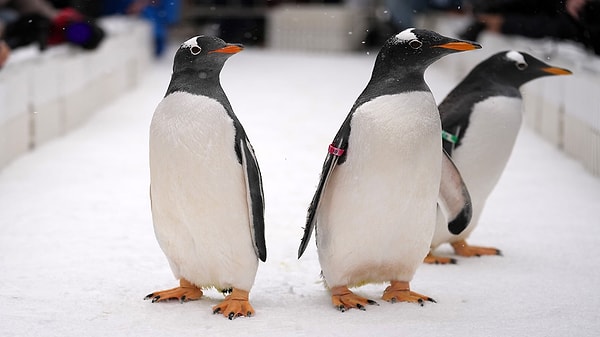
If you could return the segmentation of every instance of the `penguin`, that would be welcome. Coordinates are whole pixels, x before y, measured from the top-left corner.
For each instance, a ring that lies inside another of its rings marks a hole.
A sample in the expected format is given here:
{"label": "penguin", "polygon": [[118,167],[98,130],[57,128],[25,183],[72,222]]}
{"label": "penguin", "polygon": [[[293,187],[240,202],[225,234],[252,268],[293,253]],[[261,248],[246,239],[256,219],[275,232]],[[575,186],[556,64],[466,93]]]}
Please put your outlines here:
{"label": "penguin", "polygon": [[306,225],[298,253],[301,258],[315,227],[318,256],[325,285],[330,289],[333,306],[343,312],[352,308],[363,309],[376,301],[355,295],[350,289],[367,283],[390,283],[383,293],[382,299],[389,302],[403,301],[423,304],[434,299],[410,290],[409,282],[428,251],[435,225],[442,166],[441,124],[435,100],[424,79],[424,72],[429,65],[447,54],[481,48],[478,44],[449,38],[428,30],[409,28],[387,39],[377,56],[370,81],[355,102],[328,149],[321,176],[308,211]]}
{"label": "penguin", "polygon": [[[551,66],[524,52],[511,50],[497,53],[478,64],[447,96],[439,105],[443,131],[443,147],[458,168],[471,197],[473,215],[468,227],[458,235],[449,232],[444,219],[438,219],[431,247],[432,251],[442,243],[450,243],[457,255],[466,257],[488,255],[501,255],[501,251],[493,247],[481,247],[468,245],[466,240],[477,226],[487,199],[499,180],[512,152],[522,121],[522,97],[519,88],[524,84],[539,77],[572,74],[569,70]],[[456,263],[455,259],[436,256],[431,252],[424,261],[428,263]]]}
{"label": "penguin", "polygon": [[226,43],[217,37],[196,36],[181,44],[174,57],[173,73],[165,96],[156,108],[151,122],[149,139],[151,211],[156,238],[168,261],[175,278],[179,280],[180,286],[172,289],[154,292],[145,297],[154,303],[174,298],[182,302],[201,299],[202,289],[212,287],[229,294],[221,303],[213,307],[213,313],[220,313],[229,318],[254,315],[255,311],[249,302],[249,293],[254,282],[259,260],[266,261],[266,248],[264,234],[264,198],[261,174],[253,148],[220,83],[220,73],[226,60],[243,49],[242,45]]}

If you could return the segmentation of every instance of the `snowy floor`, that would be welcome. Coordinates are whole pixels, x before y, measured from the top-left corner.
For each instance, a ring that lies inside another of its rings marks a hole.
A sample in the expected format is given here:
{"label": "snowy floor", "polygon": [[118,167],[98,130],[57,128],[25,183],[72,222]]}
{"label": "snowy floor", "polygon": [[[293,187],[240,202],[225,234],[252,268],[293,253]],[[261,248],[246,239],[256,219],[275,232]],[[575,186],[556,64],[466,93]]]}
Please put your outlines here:
{"label": "snowy floor", "polygon": [[[314,238],[305,256],[297,261],[296,254],[308,205],[318,178],[326,148],[370,75],[374,54],[318,55],[247,50],[229,60],[222,75],[224,87],[256,150],[263,174],[266,199],[268,261],[260,266],[251,297],[257,316],[228,321],[210,310],[223,296],[211,290],[203,300],[182,304],[176,302],[153,304],[142,300],[147,293],[177,284],[155,240],[151,224],[148,193],[147,132],[153,110],[162,97],[169,81],[171,60],[163,60],[150,70],[143,84],[96,114],[85,126],[18,159],[0,173],[0,336],[285,336],[597,336],[600,325],[600,216],[600,179],[590,176],[581,166],[525,128],[520,135],[511,162],[489,202],[480,226],[472,237],[471,243],[496,246],[504,251],[504,257],[460,259],[458,265],[442,266],[422,265],[411,284],[414,290],[437,299],[437,305],[390,304],[382,301],[365,312],[354,310],[341,314],[331,307],[329,296],[320,283]],[[454,85],[445,80],[444,72],[435,67],[426,76],[438,100]],[[367,285],[356,292],[377,299],[385,285]],[[447,246],[440,253],[451,253]]]}

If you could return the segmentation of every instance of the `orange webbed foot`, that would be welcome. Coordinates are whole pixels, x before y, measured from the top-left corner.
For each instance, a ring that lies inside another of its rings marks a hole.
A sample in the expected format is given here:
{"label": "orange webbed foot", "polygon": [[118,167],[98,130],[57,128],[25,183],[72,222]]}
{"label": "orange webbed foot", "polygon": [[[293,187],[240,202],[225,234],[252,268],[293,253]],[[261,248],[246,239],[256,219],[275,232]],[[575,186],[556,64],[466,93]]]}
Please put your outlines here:
{"label": "orange webbed foot", "polygon": [[188,281],[184,279],[180,279],[180,286],[172,289],[155,292],[148,295],[143,299],[145,300],[152,299],[152,303],[174,299],[179,300],[181,303],[189,301],[198,300],[202,297],[203,293],[201,289],[197,287]]}
{"label": "orange webbed foot", "polygon": [[249,302],[249,293],[250,292],[234,288],[233,287],[231,294],[226,297],[221,303],[213,307],[213,314],[220,313],[231,320],[238,317],[244,316],[249,317],[253,316],[255,312],[253,308]]}
{"label": "orange webbed foot", "polygon": [[430,253],[424,258],[424,263],[431,264],[455,264],[457,263],[456,259],[451,258],[447,257],[442,257],[434,255]]}
{"label": "orange webbed foot", "polygon": [[456,242],[451,243],[452,247],[453,247],[456,254],[460,256],[466,257],[470,257],[477,256],[477,257],[485,255],[502,255],[500,250],[496,248],[490,247],[469,246],[464,239]]}
{"label": "orange webbed foot", "polygon": [[347,286],[339,286],[331,289],[332,297],[332,302],[335,307],[342,312],[344,312],[351,308],[356,308],[360,310],[366,310],[365,305],[378,305],[375,301],[365,298],[359,296],[350,291]]}
{"label": "orange webbed foot", "polygon": [[404,302],[417,303],[423,306],[426,300],[427,301],[435,303],[437,302],[435,300],[427,296],[419,294],[415,292],[410,291],[409,284],[408,282],[398,281],[392,281],[390,286],[387,287],[384,292],[382,298],[386,301],[393,303],[400,302]]}

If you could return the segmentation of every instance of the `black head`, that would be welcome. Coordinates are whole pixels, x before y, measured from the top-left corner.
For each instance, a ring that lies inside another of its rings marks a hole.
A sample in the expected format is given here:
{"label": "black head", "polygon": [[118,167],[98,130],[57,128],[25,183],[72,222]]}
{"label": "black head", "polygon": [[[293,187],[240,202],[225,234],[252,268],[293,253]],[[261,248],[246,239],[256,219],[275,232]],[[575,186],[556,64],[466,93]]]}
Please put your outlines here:
{"label": "black head", "polygon": [[[185,41],[177,51],[174,58],[173,72],[170,83],[165,96],[175,92],[180,91],[212,97],[224,97],[219,81],[219,76],[225,62],[230,56],[243,50],[242,46],[238,44],[229,44],[216,37],[208,36],[198,36]],[[220,100],[224,102],[225,98]]]}
{"label": "black head", "polygon": [[428,66],[437,60],[446,55],[457,52],[478,49],[482,47],[477,43],[459,40],[443,36],[433,31],[421,29],[409,28],[390,38],[386,41],[378,55],[375,66],[375,71],[394,71],[400,68],[424,72]]}
{"label": "black head", "polygon": [[428,66],[445,55],[457,52],[478,49],[482,47],[478,44],[446,37],[432,31],[410,28],[388,39],[382,47],[377,57],[370,82],[355,103],[354,108],[378,96],[411,91],[430,91],[424,79],[424,73]]}
{"label": "black head", "polygon": [[196,36],[184,42],[177,51],[175,55],[173,69],[174,73],[181,71],[186,71],[193,70],[204,73],[208,75],[216,73],[217,77],[220,72],[225,62],[230,56],[243,50],[243,46],[238,44],[230,44],[216,37],[210,36]]}
{"label": "black head", "polygon": [[493,55],[475,67],[471,72],[501,84],[513,86],[518,88],[525,83],[540,77],[573,74],[569,70],[548,65],[544,62],[524,52],[512,51],[504,51]]}

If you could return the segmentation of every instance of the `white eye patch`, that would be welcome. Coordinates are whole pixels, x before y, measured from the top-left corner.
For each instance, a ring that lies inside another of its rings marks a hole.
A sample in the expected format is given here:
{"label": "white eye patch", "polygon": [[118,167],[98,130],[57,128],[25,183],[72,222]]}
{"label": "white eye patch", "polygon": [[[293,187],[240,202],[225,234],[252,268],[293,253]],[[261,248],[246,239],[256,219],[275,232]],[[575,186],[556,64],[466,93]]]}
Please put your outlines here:
{"label": "white eye patch", "polygon": [[413,40],[418,40],[417,36],[413,33],[413,30],[416,28],[408,28],[401,32],[396,35],[395,37],[398,41],[399,42],[407,42]]}
{"label": "white eye patch", "polygon": [[528,65],[523,55],[520,53],[516,51],[510,51],[506,53],[506,57],[510,60],[514,61],[517,67],[517,68],[522,70],[526,68]]}
{"label": "white eye patch", "polygon": [[422,43],[413,32],[414,28],[409,28],[399,33],[394,37],[393,44],[408,44],[411,48],[415,49],[419,49],[422,45]]}
{"label": "white eye patch", "polygon": [[183,48],[190,48],[194,46],[198,46],[197,42],[197,38],[201,36],[196,36],[194,37],[193,37],[184,42],[181,46]]}
{"label": "white eye patch", "polygon": [[189,48],[191,53],[194,55],[196,55],[200,53],[202,49],[201,48],[197,43],[197,38],[200,36],[196,36],[184,42],[181,46],[181,48]]}
{"label": "white eye patch", "polygon": [[409,41],[416,40],[418,40],[417,36],[412,32],[415,28],[408,28],[404,30],[397,34],[396,33],[395,40],[399,43],[405,43]]}
{"label": "white eye patch", "polygon": [[506,57],[509,59],[514,61],[518,63],[526,63],[524,58],[522,54],[516,51],[509,51],[506,53]]}

